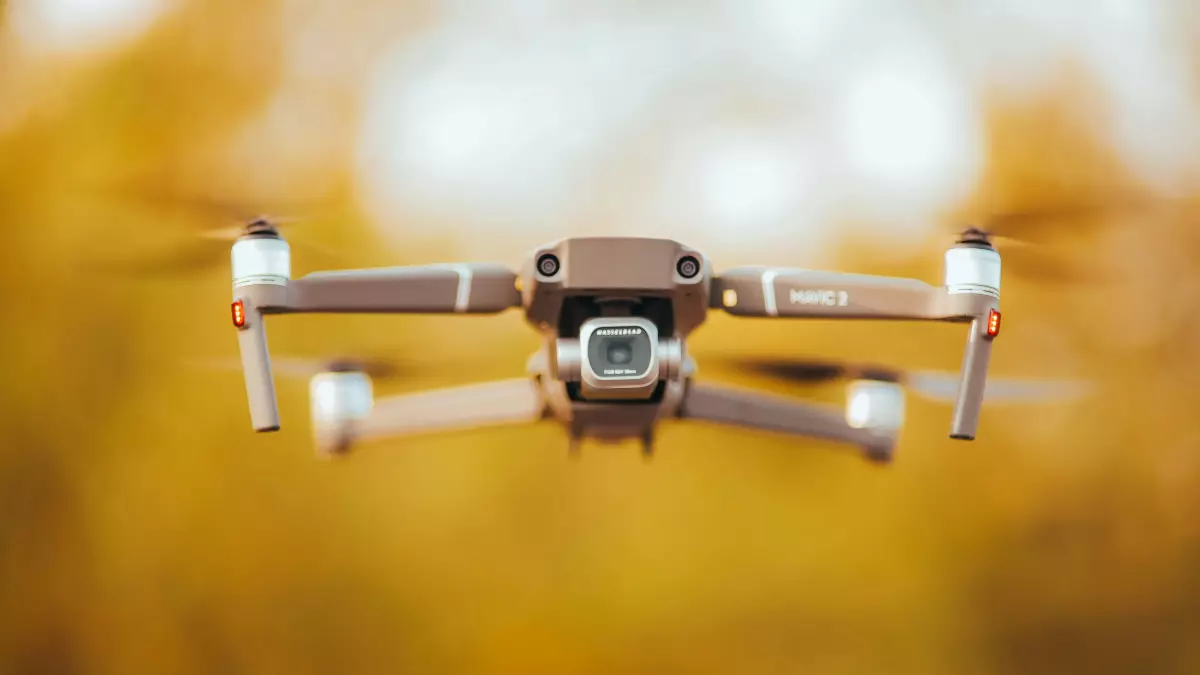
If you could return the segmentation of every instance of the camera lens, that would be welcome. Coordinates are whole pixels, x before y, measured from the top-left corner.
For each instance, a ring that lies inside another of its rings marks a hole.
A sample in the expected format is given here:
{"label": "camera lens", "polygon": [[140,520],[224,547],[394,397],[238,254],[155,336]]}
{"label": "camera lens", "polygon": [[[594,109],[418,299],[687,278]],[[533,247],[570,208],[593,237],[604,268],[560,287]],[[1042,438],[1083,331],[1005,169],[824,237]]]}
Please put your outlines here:
{"label": "camera lens", "polygon": [[646,376],[653,367],[656,354],[650,331],[637,319],[631,319],[629,323],[623,325],[610,320],[605,325],[590,329],[583,364],[595,378],[603,380],[628,380]]}
{"label": "camera lens", "polygon": [[677,271],[680,276],[686,279],[691,279],[698,275],[701,267],[698,258],[691,256],[686,256],[677,261]]}
{"label": "camera lens", "polygon": [[537,260],[537,268],[540,274],[547,277],[552,277],[559,271],[560,267],[559,259],[554,254],[544,254]]}
{"label": "camera lens", "polygon": [[626,341],[615,342],[615,341],[608,344],[606,352],[606,356],[609,363],[616,365],[624,365],[630,363],[633,357],[633,352],[632,345]]}

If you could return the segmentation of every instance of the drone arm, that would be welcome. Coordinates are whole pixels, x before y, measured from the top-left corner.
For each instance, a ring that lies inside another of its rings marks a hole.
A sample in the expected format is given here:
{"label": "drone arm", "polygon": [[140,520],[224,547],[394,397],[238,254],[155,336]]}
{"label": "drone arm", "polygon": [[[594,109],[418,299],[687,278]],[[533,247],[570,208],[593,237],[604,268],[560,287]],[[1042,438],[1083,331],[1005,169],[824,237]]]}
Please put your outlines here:
{"label": "drone arm", "polygon": [[950,302],[945,289],[912,279],[808,270],[759,267],[743,267],[729,270],[714,279],[713,305],[732,315],[746,317],[881,319],[914,320],[952,320],[965,318],[959,303]]}
{"label": "drone arm", "polygon": [[[239,331],[239,343],[253,427],[258,432],[276,431],[281,427],[263,318],[269,314],[322,313],[382,313],[475,314],[498,313],[521,304],[515,274],[502,266],[493,264],[463,264],[419,266],[315,273],[293,280],[289,278],[289,262],[270,265],[268,246],[287,248],[281,240],[252,240],[243,243],[248,252],[235,250],[233,320]],[[248,253],[252,264],[239,267]]]}
{"label": "drone arm", "polygon": [[285,293],[263,308],[266,313],[418,313],[445,314],[460,313],[475,314],[498,313],[520,305],[520,295],[516,288],[516,274],[501,265],[472,263],[318,272],[287,282]]}
{"label": "drone arm", "polygon": [[531,423],[541,420],[545,411],[545,403],[536,382],[529,378],[523,377],[387,397],[377,400],[366,417],[341,424],[314,424],[314,433],[321,449],[345,449],[356,443],[427,433],[459,431],[495,425]]}
{"label": "drone arm", "polygon": [[966,323],[970,325],[950,432],[951,439],[974,440],[978,425],[993,340],[999,332],[999,257],[994,250],[965,246],[957,246],[947,251],[946,286],[938,287],[913,279],[805,270],[752,267],[734,268],[714,280],[713,304],[736,316],[769,317],[920,320]]}
{"label": "drone arm", "polygon": [[763,393],[713,385],[689,383],[679,414],[683,418],[815,438],[856,446],[873,458],[889,457],[895,441],[893,436],[867,429],[851,426],[840,411],[830,407]]}

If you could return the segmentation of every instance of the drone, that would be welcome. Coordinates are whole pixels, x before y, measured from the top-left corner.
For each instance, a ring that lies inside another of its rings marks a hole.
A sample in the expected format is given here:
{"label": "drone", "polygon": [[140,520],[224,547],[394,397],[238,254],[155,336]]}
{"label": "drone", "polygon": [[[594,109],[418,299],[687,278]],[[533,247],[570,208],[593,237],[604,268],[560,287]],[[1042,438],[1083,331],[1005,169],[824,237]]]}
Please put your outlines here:
{"label": "drone", "polygon": [[639,441],[646,456],[653,455],[655,434],[662,421],[690,420],[818,439],[853,449],[872,462],[891,462],[903,423],[906,381],[899,373],[832,363],[807,373],[817,379],[849,379],[845,408],[696,380],[697,365],[687,350],[688,339],[712,310],[747,318],[930,321],[961,325],[966,331],[962,368],[954,380],[949,438],[965,441],[975,440],[986,392],[989,361],[1003,323],[1000,308],[1001,256],[984,230],[969,228],[945,251],[943,283],[937,286],[916,279],[765,266],[742,266],[718,272],[702,252],[671,239],[626,237],[569,237],[533,249],[518,272],[494,263],[455,263],[313,272],[293,279],[290,246],[270,219],[257,219],[243,229],[232,245],[232,322],[237,332],[252,427],[257,432],[277,432],[281,423],[265,326],[267,316],[308,313],[491,315],[518,309],[541,337],[541,346],[526,362],[526,376],[375,399],[370,369],[349,360],[328,364],[310,377],[312,436],[319,452],[337,456],[364,442],[422,433],[553,420],[565,429],[572,453],[588,438],[601,442]]}

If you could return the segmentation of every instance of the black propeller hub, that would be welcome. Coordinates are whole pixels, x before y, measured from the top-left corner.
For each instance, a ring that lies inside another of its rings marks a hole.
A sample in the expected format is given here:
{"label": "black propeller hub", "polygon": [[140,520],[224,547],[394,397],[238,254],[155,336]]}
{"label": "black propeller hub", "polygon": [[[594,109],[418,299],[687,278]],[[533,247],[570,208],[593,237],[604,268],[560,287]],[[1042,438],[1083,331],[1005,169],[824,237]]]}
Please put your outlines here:
{"label": "black propeller hub", "polygon": [[280,237],[279,232],[277,227],[267,219],[261,217],[254,220],[247,225],[245,229],[245,235],[254,235],[270,237]]}
{"label": "black propeller hub", "polygon": [[975,246],[987,248],[994,248],[991,242],[990,235],[985,231],[976,227],[972,227],[961,232],[956,243],[960,245]]}
{"label": "black propeller hub", "polygon": [[342,373],[359,372],[363,370],[363,364],[347,359],[340,359],[329,362],[324,370],[327,372],[338,373]]}
{"label": "black propeller hub", "polygon": [[385,378],[394,376],[400,371],[397,364],[387,361],[378,359],[336,358],[326,363],[322,368],[323,372],[336,373],[362,373],[373,378]]}

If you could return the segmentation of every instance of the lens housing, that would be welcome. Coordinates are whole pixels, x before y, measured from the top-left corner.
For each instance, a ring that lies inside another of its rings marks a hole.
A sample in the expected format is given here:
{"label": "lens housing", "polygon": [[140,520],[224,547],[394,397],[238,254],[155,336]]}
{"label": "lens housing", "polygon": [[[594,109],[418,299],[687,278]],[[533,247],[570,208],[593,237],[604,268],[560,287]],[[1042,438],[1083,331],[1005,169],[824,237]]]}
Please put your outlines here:
{"label": "lens housing", "polygon": [[580,350],[580,377],[585,398],[647,398],[653,391],[660,376],[658,329],[651,320],[638,317],[606,317],[587,320],[581,327],[579,340]]}
{"label": "lens housing", "polygon": [[656,345],[656,336],[652,336],[644,327],[638,326],[621,325],[617,326],[596,328],[590,335],[584,353],[595,378],[601,380],[625,380],[641,378],[655,367]]}

